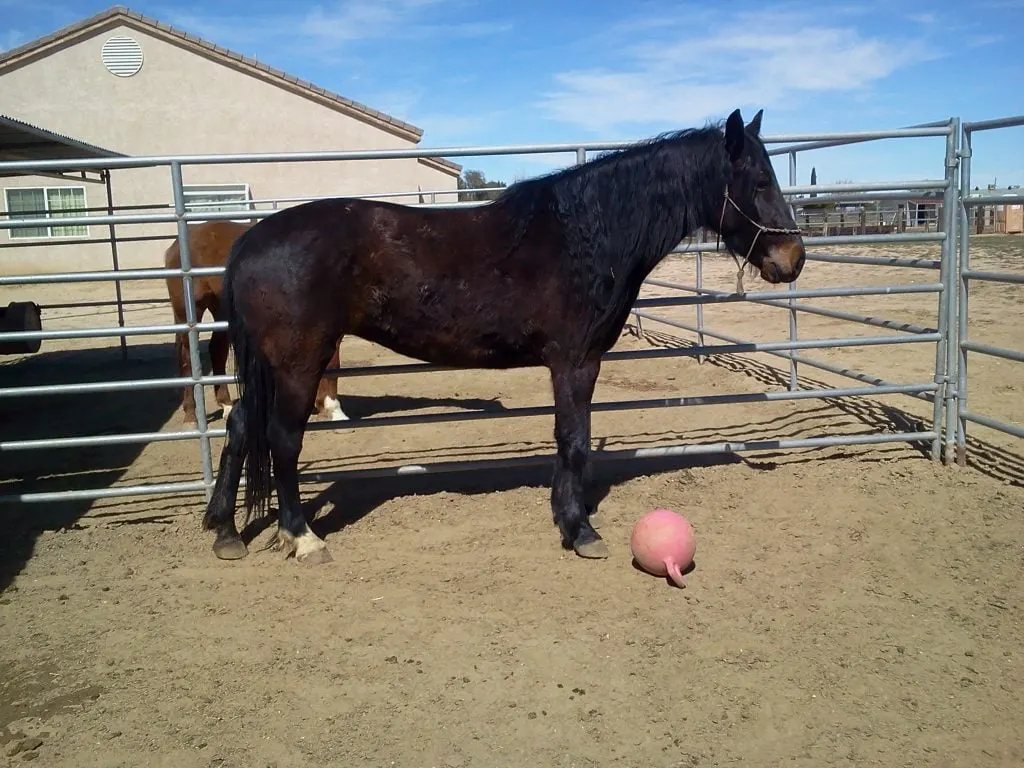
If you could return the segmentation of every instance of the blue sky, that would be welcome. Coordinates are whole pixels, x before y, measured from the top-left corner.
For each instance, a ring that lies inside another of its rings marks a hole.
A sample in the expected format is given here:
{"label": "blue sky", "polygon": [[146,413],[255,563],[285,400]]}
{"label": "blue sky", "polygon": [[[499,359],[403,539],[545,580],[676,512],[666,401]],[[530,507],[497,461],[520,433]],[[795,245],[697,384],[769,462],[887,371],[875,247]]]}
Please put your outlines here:
{"label": "blue sky", "polygon": [[[881,129],[956,117],[978,120],[1024,113],[1024,0],[904,2],[900,0],[789,2],[630,0],[366,0],[308,3],[292,0],[289,11],[273,0],[138,1],[128,6],[423,127],[423,146],[532,143],[638,138],[723,117],[739,106],[747,119],[763,107],[765,134]],[[941,178],[942,138],[889,141],[812,153],[799,159],[799,182],[804,184],[814,163],[819,181]],[[0,48],[11,47],[107,8],[107,4],[80,0],[0,0]],[[973,165],[976,183],[1024,183],[1024,127],[977,137]],[[541,173],[571,160],[570,157],[462,158],[458,162],[505,181]],[[777,167],[783,183],[789,174],[783,161]]]}

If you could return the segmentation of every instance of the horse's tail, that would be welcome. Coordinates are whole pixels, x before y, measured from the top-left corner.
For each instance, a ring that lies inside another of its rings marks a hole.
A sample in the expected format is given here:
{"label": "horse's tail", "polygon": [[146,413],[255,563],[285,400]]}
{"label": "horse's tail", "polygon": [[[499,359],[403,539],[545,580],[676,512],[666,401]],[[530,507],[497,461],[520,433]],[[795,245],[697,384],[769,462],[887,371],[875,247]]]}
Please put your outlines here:
{"label": "horse's tail", "polygon": [[242,416],[244,470],[246,481],[245,493],[246,523],[255,509],[259,515],[267,514],[272,489],[270,452],[267,431],[269,420],[269,410],[275,396],[274,380],[269,363],[253,339],[243,316],[236,313],[234,303],[233,282],[237,258],[243,246],[247,231],[235,241],[229,253],[222,289],[222,302],[229,325],[228,335],[234,355],[235,377],[240,396]]}

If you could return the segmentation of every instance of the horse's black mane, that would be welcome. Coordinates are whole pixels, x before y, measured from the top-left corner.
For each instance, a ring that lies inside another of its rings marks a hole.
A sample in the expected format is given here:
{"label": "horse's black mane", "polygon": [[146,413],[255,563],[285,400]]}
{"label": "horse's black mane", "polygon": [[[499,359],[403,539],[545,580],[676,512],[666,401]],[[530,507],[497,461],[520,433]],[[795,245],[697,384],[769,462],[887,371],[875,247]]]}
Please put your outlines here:
{"label": "horse's black mane", "polygon": [[[604,153],[582,165],[575,165],[514,183],[505,189],[490,205],[505,210],[511,218],[526,225],[541,209],[556,213],[567,229],[568,247],[574,252],[581,248],[614,251],[624,257],[645,246],[658,248],[669,238],[691,232],[708,219],[709,205],[718,205],[723,177],[727,170],[723,131],[718,123],[704,127],[677,130],[639,141],[626,148]],[[684,184],[689,194],[680,193]]]}

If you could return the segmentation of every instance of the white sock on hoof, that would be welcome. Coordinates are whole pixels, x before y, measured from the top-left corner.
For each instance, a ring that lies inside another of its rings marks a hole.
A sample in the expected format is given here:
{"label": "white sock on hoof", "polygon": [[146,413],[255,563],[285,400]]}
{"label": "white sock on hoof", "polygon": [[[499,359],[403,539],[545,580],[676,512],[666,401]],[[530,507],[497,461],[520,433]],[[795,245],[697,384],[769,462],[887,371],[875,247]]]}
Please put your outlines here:
{"label": "white sock on hoof", "polygon": [[324,399],[323,409],[328,419],[332,421],[343,421],[350,419],[343,411],[338,400],[329,396]]}
{"label": "white sock on hoof", "polygon": [[310,554],[326,548],[326,543],[310,530],[308,525],[304,525],[303,530],[298,536],[294,536],[282,527],[278,527],[276,538],[277,547],[284,553],[286,558],[293,553],[297,559],[302,559]]}
{"label": "white sock on hoof", "polygon": [[296,548],[295,553],[296,559],[301,560],[311,554],[327,548],[324,541],[318,537],[306,526],[301,534],[296,539]]}

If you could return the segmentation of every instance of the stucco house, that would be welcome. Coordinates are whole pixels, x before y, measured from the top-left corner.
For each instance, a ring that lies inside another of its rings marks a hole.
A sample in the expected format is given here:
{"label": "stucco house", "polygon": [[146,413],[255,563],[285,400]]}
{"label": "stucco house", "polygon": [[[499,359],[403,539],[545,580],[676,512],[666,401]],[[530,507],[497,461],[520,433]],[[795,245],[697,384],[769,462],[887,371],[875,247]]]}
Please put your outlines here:
{"label": "stucco house", "polygon": [[[117,153],[133,156],[416,148],[423,135],[422,129],[119,5],[0,55],[0,114]],[[455,201],[460,166],[445,159],[408,158],[324,163],[273,163],[185,166],[186,201],[194,210],[273,207],[256,201],[278,198],[449,190],[453,193],[434,197],[437,202]],[[0,230],[0,245],[25,245],[0,248],[0,270],[44,272],[60,269],[110,268],[109,227],[103,226]],[[105,185],[66,178],[0,177],[2,215],[16,216],[28,210],[107,209]],[[114,205],[131,211],[167,209],[173,202],[168,168],[113,170],[110,175]],[[151,241],[152,235],[172,235],[174,224],[132,225],[117,227],[121,267],[159,267],[166,240]],[[401,197],[398,202],[416,202],[416,198]],[[51,248],[62,241],[67,248]]]}

